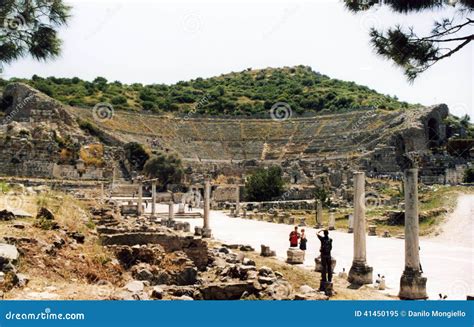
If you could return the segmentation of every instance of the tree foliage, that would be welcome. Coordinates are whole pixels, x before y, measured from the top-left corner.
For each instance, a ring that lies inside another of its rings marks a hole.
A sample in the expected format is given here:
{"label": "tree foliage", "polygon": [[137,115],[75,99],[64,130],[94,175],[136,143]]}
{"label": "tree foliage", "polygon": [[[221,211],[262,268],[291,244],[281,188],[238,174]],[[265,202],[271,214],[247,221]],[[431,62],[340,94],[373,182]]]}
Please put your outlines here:
{"label": "tree foliage", "polygon": [[323,207],[329,207],[331,204],[330,194],[325,188],[320,186],[316,186],[316,187],[313,194],[314,194],[315,201],[316,200],[322,203]]}
{"label": "tree foliage", "polygon": [[[474,6],[474,2],[469,0],[451,1],[426,1],[388,0],[383,2],[395,12],[402,13],[408,13],[432,10],[441,10],[454,5],[456,10],[452,16],[433,21],[433,27],[430,33],[420,36],[412,26],[405,27],[398,25],[383,31],[371,28],[370,33],[371,41],[376,53],[390,60],[403,69],[405,74],[409,81],[413,81],[419,75],[441,60],[450,57],[468,45],[474,38],[472,31],[474,21],[471,17]],[[345,0],[346,7],[352,11],[357,12],[371,9],[381,1],[363,1]]]}
{"label": "tree foliage", "polygon": [[148,153],[140,143],[135,142],[131,142],[124,145],[125,156],[133,169],[137,171],[142,171],[145,164],[150,157]]}
{"label": "tree foliage", "polygon": [[[158,113],[168,112],[179,115],[198,116],[257,116],[269,118],[272,106],[279,102],[286,102],[291,108],[293,117],[299,114],[326,112],[339,112],[362,108],[377,108],[389,110],[412,107],[408,103],[400,101],[395,97],[378,93],[372,89],[355,83],[332,79],[305,66],[271,68],[260,70],[247,70],[206,79],[200,78],[171,85],[158,84],[148,85],[136,84],[128,85],[115,82],[110,83],[103,77],[96,78],[93,82],[83,81],[78,78],[62,78],[33,76],[32,80],[16,79],[10,80],[25,82],[66,104],[79,107],[91,108],[100,102],[112,103],[115,109],[153,112]],[[8,81],[0,81],[0,87]]]}
{"label": "tree foliage", "polygon": [[69,17],[70,7],[64,4],[63,0],[0,0],[0,42],[0,64],[4,63],[8,63],[25,56],[30,55],[35,59],[40,60],[44,60],[55,57],[60,53],[61,41],[58,37],[57,29],[66,23]]}
{"label": "tree foliage", "polygon": [[268,201],[273,199],[279,196],[283,193],[284,189],[284,183],[282,177],[282,171],[280,167],[276,166],[272,166],[268,168],[260,168],[250,175],[245,184],[245,195],[248,201]]}
{"label": "tree foliage", "polygon": [[161,188],[165,188],[169,184],[176,184],[180,183],[183,175],[183,170],[181,160],[176,157],[177,156],[171,155],[159,154],[159,155],[151,157],[146,163],[143,170],[146,175],[151,178],[158,178],[158,183]]}
{"label": "tree foliage", "polygon": [[474,168],[472,167],[465,169],[463,178],[463,182],[468,183],[474,183]]}

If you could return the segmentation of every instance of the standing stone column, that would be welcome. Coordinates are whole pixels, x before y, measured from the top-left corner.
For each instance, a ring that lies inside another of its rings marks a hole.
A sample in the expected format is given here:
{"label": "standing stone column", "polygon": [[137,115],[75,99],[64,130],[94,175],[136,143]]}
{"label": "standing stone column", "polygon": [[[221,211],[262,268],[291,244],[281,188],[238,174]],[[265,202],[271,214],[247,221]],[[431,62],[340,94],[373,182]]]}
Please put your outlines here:
{"label": "standing stone column", "polygon": [[353,224],[354,218],[353,214],[349,214],[348,223],[348,233],[353,233]]}
{"label": "standing stone column", "polygon": [[323,210],[322,207],[322,203],[320,200],[316,200],[316,224],[315,228],[318,229],[323,227],[322,222],[322,215]]}
{"label": "standing stone column", "polygon": [[142,213],[143,207],[142,209],[142,204],[143,198],[142,200],[143,194],[143,188],[142,181],[140,178],[138,181],[138,196],[137,209],[137,213],[139,216],[142,215],[143,211]]}
{"label": "standing stone column", "polygon": [[240,211],[240,188],[237,184],[236,193],[236,202],[235,217],[239,217]]}
{"label": "standing stone column", "polygon": [[366,258],[366,235],[365,224],[366,226],[365,217],[365,174],[362,172],[354,172],[354,220],[353,225],[354,235],[354,254],[352,266],[349,272],[348,279],[349,283],[360,285],[367,284],[371,284],[373,280],[372,274],[373,268],[367,265]]}
{"label": "standing stone column", "polygon": [[168,217],[170,221],[174,220],[174,204],[173,200],[170,200],[169,205],[169,215]]}
{"label": "standing stone column", "polygon": [[405,268],[400,281],[400,286],[399,297],[402,299],[427,299],[426,286],[427,278],[422,276],[420,269],[419,248],[419,228],[418,205],[418,192],[417,188],[418,176],[418,169],[414,168],[405,170],[404,175],[405,216]]}
{"label": "standing stone column", "polygon": [[154,218],[156,217],[156,180],[152,180],[152,204],[151,208],[152,212],[151,213],[151,217]]}
{"label": "standing stone column", "polygon": [[204,197],[204,219],[202,233],[202,237],[207,237],[207,238],[211,237],[212,233],[210,227],[209,217],[210,209],[210,184],[209,180],[205,180]]}
{"label": "standing stone column", "polygon": [[335,230],[335,216],[333,212],[331,212],[330,215],[328,227],[328,230]]}

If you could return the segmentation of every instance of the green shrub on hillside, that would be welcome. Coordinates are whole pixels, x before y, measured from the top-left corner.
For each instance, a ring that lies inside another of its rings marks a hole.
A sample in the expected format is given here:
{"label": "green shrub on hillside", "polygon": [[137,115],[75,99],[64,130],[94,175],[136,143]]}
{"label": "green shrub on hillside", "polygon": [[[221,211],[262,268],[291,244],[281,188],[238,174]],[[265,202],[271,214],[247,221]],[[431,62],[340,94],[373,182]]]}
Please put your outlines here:
{"label": "green shrub on hillside", "polygon": [[205,79],[199,78],[170,85],[159,84],[145,85],[138,83],[127,85],[116,81],[111,83],[102,77],[98,77],[91,82],[81,80],[76,77],[71,79],[51,77],[43,78],[35,75],[31,80],[12,79],[11,81],[23,81],[59,100],[72,106],[91,107],[100,102],[111,102],[117,109],[136,110],[144,110],[156,112],[171,112],[184,115],[190,112],[197,115],[227,115],[240,116],[269,115],[270,108],[277,102],[288,102],[294,115],[309,113],[346,111],[361,108],[400,109],[413,107],[407,103],[399,101],[396,97],[380,94],[370,88],[351,82],[337,80],[313,71],[305,66],[287,68],[269,68],[261,70],[248,70]]}

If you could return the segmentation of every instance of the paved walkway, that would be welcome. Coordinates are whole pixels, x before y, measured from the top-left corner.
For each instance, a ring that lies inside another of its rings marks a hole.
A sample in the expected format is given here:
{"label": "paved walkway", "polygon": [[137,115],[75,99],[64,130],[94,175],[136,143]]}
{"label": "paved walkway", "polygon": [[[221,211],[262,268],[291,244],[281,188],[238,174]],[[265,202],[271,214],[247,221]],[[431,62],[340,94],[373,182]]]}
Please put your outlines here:
{"label": "paved walkway", "polygon": [[[428,278],[427,289],[430,299],[437,299],[439,293],[447,294],[449,299],[466,299],[466,294],[472,294],[474,290],[474,271],[473,267],[474,251],[472,247],[472,237],[470,245],[466,241],[472,233],[472,223],[473,215],[464,213],[472,213],[474,206],[474,195],[467,195],[462,197],[458,203],[458,209],[454,211],[447,223],[448,228],[445,233],[438,237],[420,240],[421,250],[420,254],[424,275]],[[214,238],[225,243],[249,244],[259,251],[261,243],[267,245],[276,251],[278,259],[286,260],[286,250],[289,245],[288,236],[293,226],[287,225],[229,217],[221,211],[211,211],[210,222]],[[367,236],[367,254],[368,264],[374,268],[374,277],[378,274],[385,275],[387,286],[386,292],[393,295],[398,293],[400,277],[404,268],[404,239]],[[336,272],[341,271],[343,267],[348,271],[351,265],[353,254],[353,235],[343,231],[335,231],[329,233],[333,240],[333,256],[337,259]],[[310,269],[314,268],[314,259],[317,255],[319,250],[319,240],[315,237],[316,229],[305,227],[308,240],[308,247],[304,267]],[[462,224],[463,237],[457,238],[449,233],[457,234],[458,228],[451,228],[449,224],[455,226]],[[187,220],[193,226],[202,226],[202,219]],[[157,205],[157,212],[167,212],[167,206]],[[197,209],[192,211],[201,211]]]}

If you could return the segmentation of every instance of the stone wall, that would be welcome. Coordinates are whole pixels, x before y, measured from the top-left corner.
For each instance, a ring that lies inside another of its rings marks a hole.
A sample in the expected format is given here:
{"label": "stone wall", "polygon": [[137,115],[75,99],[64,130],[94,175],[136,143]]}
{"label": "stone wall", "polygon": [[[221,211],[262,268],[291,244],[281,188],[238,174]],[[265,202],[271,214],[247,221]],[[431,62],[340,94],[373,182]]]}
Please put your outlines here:
{"label": "stone wall", "polygon": [[166,252],[182,251],[186,253],[188,257],[192,260],[198,269],[205,269],[208,263],[208,247],[206,242],[201,239],[192,237],[192,236],[185,237],[178,235],[174,235],[167,233],[160,233],[134,232],[132,233],[127,233],[108,235],[102,235],[101,240],[103,245],[126,245],[159,244],[164,248]]}

